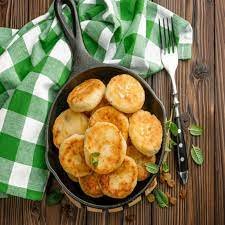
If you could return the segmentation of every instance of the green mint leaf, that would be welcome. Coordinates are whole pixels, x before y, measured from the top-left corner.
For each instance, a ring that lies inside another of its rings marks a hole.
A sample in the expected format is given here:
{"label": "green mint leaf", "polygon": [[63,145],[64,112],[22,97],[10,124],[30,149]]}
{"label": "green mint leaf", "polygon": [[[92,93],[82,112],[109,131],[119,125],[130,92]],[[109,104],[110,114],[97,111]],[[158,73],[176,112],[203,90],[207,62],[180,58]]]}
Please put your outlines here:
{"label": "green mint leaf", "polygon": [[202,165],[204,161],[204,158],[202,150],[200,148],[193,145],[192,144],[191,154],[193,161],[198,165]]}
{"label": "green mint leaf", "polygon": [[178,133],[178,129],[177,125],[173,122],[171,122],[170,127],[170,132],[175,136],[177,136]]}
{"label": "green mint leaf", "polygon": [[100,153],[98,152],[93,152],[95,153],[91,153],[91,164],[95,167],[97,167],[99,159]]}
{"label": "green mint leaf", "polygon": [[193,124],[188,128],[191,134],[191,135],[195,136],[199,136],[202,135],[203,131],[203,128],[197,125]]}
{"label": "green mint leaf", "polygon": [[150,173],[154,174],[158,173],[159,169],[159,168],[156,164],[152,163],[146,163],[145,166],[146,166],[146,170]]}
{"label": "green mint leaf", "polygon": [[169,173],[169,164],[168,166],[167,162],[163,162],[162,164],[162,168],[163,172],[167,173],[168,171]]}
{"label": "green mint leaf", "polygon": [[168,197],[166,196],[164,192],[159,189],[158,190],[157,188],[153,190],[153,193],[155,197],[156,201],[159,206],[159,207],[164,208],[164,207],[168,207],[169,203]]}
{"label": "green mint leaf", "polygon": [[47,195],[46,199],[46,203],[48,206],[52,206],[60,203],[62,199],[64,196],[64,194],[60,192],[60,190],[58,189],[56,189],[52,191]]}
{"label": "green mint leaf", "polygon": [[166,129],[170,131],[174,136],[177,136],[178,132],[178,128],[176,124],[173,122],[169,120],[169,121],[166,122]]}

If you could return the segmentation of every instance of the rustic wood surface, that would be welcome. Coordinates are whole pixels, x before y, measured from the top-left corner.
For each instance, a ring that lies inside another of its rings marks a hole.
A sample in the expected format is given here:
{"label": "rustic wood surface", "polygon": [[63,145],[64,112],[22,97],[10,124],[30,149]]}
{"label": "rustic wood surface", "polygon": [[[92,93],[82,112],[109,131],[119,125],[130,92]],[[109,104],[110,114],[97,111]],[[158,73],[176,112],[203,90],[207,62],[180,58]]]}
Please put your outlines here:
{"label": "rustic wood surface", "polygon": [[[159,3],[190,21],[193,27],[194,34],[193,57],[190,61],[180,62],[177,74],[177,81],[184,125],[187,128],[191,122],[201,124],[204,128],[204,135],[200,138],[194,138],[186,137],[188,147],[193,144],[201,146],[204,152],[205,158],[204,166],[200,167],[196,166],[189,157],[190,176],[187,187],[187,196],[185,200],[179,199],[179,191],[185,188],[179,183],[175,170],[173,155],[170,155],[169,161],[173,176],[176,181],[176,187],[172,189],[168,189],[165,185],[159,185],[163,190],[168,191],[174,196],[178,198],[176,205],[167,209],[160,209],[154,204],[150,204],[145,200],[125,212],[125,224],[150,225],[162,225],[166,224],[173,225],[193,225],[225,225],[225,140],[224,142],[225,135],[225,83],[223,70],[225,62],[225,28],[224,24],[225,14],[225,4],[224,0],[156,0],[155,2]],[[39,202],[34,202],[12,197],[12,198],[0,200],[0,225],[42,225],[77,224],[98,225],[104,222],[102,214],[88,212],[85,218],[85,212],[79,210],[74,206],[65,198],[60,205],[49,207],[45,207],[45,201]],[[0,26],[15,28],[19,28],[30,20],[45,12],[53,0],[0,0]],[[170,96],[171,88],[169,79],[165,72],[161,72],[148,80],[165,105],[168,114],[171,106]],[[108,225],[117,225],[121,224],[121,213],[114,213],[109,215]]]}

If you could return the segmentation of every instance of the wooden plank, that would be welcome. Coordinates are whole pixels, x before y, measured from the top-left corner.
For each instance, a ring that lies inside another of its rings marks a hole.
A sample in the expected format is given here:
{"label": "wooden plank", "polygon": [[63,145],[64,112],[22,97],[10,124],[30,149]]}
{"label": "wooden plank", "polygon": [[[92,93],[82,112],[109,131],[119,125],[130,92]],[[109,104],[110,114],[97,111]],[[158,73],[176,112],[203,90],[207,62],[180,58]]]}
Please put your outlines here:
{"label": "wooden plank", "polygon": [[[23,222],[22,224],[25,225],[42,225],[46,224],[44,210],[42,206],[42,202],[35,201],[23,200],[22,204],[21,202],[22,213],[23,211],[22,215],[19,215],[20,218],[22,218]],[[14,209],[16,211],[17,209],[13,207],[13,211]]]}
{"label": "wooden plank", "polygon": [[0,200],[0,225],[7,225],[11,224],[15,225],[19,225],[23,224],[23,219],[22,214],[23,216],[23,211],[22,204],[23,200],[19,198],[11,197],[12,198],[4,199]]}
{"label": "wooden plank", "polygon": [[225,31],[223,22],[225,17],[225,4],[223,0],[216,0],[215,3],[215,75],[216,73],[215,80],[215,140],[215,147],[214,145],[215,153],[215,190],[216,188],[215,195],[215,220],[214,224],[223,225],[225,224],[225,153],[224,149],[225,143],[224,136],[225,138],[225,124],[224,120],[225,116],[225,109],[224,105],[225,99],[225,85],[224,74],[225,66],[224,68],[225,56]]}
{"label": "wooden plank", "polygon": [[[190,173],[188,185],[187,184],[188,194],[186,200],[182,200],[178,199],[176,206],[166,210],[162,210],[157,208],[153,208],[153,224],[214,224],[214,214],[213,210],[214,194],[214,160],[213,162],[214,154],[212,150],[214,146],[214,95],[213,91],[214,85],[214,35],[214,5],[212,1],[198,0],[200,1],[184,1],[158,0],[157,2],[181,16],[191,21],[194,32],[194,36],[193,57],[191,61],[185,62],[180,62],[177,73],[177,83],[182,112],[184,113],[187,127],[190,121],[203,125],[205,129],[203,137],[191,140],[195,145],[199,145],[203,149],[205,156],[205,162],[203,167],[197,168],[189,157],[189,168]],[[170,102],[167,96],[171,93],[170,89],[169,78],[165,73],[154,76],[153,86],[157,93],[165,104],[168,112]],[[169,161],[172,173],[176,181],[176,188],[170,191],[177,198],[182,187],[175,173],[176,169],[173,156]],[[190,138],[188,138],[187,145],[190,146]],[[162,185],[162,190],[168,190]]]}
{"label": "wooden plank", "polygon": [[5,27],[6,25],[6,16],[8,9],[10,6],[9,1],[7,0],[3,0],[5,1],[1,1],[0,4],[0,27]]}
{"label": "wooden plank", "polygon": [[37,17],[46,13],[49,7],[53,1],[54,0],[35,0],[37,1],[32,0],[34,1],[29,1],[29,7],[28,14],[29,20],[31,20]]}
{"label": "wooden plank", "polygon": [[6,15],[6,21],[5,26],[13,28],[18,28],[16,29],[22,28],[20,27],[24,25],[29,21],[28,18],[28,1],[26,0],[15,0],[17,1],[12,0],[8,0],[8,9]]}

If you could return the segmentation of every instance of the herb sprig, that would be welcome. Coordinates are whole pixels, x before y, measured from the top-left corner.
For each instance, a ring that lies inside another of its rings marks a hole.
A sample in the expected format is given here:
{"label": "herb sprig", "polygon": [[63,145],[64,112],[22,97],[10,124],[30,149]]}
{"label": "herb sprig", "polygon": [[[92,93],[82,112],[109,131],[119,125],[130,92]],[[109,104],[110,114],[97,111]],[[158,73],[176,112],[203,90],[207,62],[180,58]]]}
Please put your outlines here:
{"label": "herb sprig", "polygon": [[157,203],[159,207],[163,208],[168,207],[169,203],[169,199],[168,198],[164,192],[157,188],[153,190],[153,193],[155,197]]}
{"label": "herb sprig", "polygon": [[203,131],[203,128],[197,125],[193,124],[191,124],[191,125],[188,129],[191,135],[195,136],[199,136],[202,135]]}
{"label": "herb sprig", "polygon": [[191,154],[193,161],[198,165],[202,165],[204,161],[204,158],[202,150],[198,147],[193,145],[192,144]]}
{"label": "herb sprig", "polygon": [[91,153],[91,164],[95,167],[99,166],[98,165],[99,160],[100,152],[95,152]]}
{"label": "herb sprig", "polygon": [[157,174],[159,170],[159,168],[156,164],[152,163],[146,163],[145,167],[146,165],[146,169],[149,173],[156,174]]}

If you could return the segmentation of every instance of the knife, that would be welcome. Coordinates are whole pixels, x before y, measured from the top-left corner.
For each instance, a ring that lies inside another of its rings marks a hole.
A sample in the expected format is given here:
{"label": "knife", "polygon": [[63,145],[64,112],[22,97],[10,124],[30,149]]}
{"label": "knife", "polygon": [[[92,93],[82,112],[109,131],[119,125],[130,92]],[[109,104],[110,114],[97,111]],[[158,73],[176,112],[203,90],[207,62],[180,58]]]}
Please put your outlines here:
{"label": "knife", "polygon": [[176,92],[176,94],[173,94],[174,106],[174,121],[178,127],[177,142],[176,156],[178,173],[183,184],[186,184],[188,180],[188,161],[186,149],[186,145],[184,137],[184,134],[181,122],[178,97]]}

